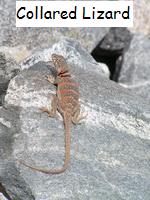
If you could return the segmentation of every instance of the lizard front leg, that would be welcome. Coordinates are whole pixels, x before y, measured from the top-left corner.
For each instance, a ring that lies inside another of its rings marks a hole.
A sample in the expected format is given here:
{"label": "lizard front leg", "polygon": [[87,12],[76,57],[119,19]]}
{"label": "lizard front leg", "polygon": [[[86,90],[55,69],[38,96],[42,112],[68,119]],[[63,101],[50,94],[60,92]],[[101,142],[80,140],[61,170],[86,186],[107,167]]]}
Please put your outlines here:
{"label": "lizard front leg", "polygon": [[[48,116],[51,117],[56,117],[56,113],[58,105],[58,103],[57,96],[52,94],[53,98],[52,96],[51,107],[51,111],[50,109],[49,111],[47,107],[43,107],[39,109],[43,112],[49,113],[48,114]],[[50,83],[55,85],[56,83],[57,85],[57,80],[53,75],[50,75],[46,76],[48,82],[50,82]]]}
{"label": "lizard front leg", "polygon": [[51,110],[47,110],[49,109],[47,107],[43,107],[39,109],[43,112],[49,113],[48,114],[48,116],[51,117],[56,117],[56,113],[58,105],[58,103],[57,96],[52,94],[53,98],[52,96],[51,106]]}
{"label": "lizard front leg", "polygon": [[47,81],[50,82],[50,83],[55,85],[56,83],[56,78],[52,75],[47,75],[49,76],[45,76],[47,77]]}

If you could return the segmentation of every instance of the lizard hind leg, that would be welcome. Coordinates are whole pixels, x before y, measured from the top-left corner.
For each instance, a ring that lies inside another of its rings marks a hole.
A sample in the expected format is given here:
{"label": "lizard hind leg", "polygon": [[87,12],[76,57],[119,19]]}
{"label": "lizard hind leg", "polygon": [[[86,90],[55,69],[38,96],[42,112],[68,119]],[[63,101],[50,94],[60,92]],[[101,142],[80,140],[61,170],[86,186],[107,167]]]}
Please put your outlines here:
{"label": "lizard hind leg", "polygon": [[78,124],[81,123],[81,120],[87,117],[88,114],[84,112],[85,113],[81,113],[79,105],[76,111],[72,117],[72,121],[74,124]]}
{"label": "lizard hind leg", "polygon": [[43,112],[49,113],[48,114],[48,116],[51,117],[56,117],[56,113],[58,105],[57,96],[52,94],[51,108],[51,110],[47,110],[49,109],[47,107],[43,107],[39,109]]}

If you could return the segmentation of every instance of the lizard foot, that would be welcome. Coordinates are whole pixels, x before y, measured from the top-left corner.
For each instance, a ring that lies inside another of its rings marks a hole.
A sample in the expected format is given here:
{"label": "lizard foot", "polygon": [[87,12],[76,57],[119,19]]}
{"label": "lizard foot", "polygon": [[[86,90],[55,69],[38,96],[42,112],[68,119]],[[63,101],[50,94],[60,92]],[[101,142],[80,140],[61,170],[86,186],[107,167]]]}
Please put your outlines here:
{"label": "lizard foot", "polygon": [[53,85],[55,81],[55,77],[51,75],[47,75],[49,76],[46,76],[48,82],[52,83]]}
{"label": "lizard foot", "polygon": [[49,111],[48,108],[44,107],[42,107],[39,109],[43,112],[49,113],[48,114],[48,116],[51,117],[56,117],[56,114],[53,110]]}
{"label": "lizard foot", "polygon": [[77,115],[75,114],[73,118],[72,117],[72,122],[75,124],[80,124],[82,119],[86,118],[88,115],[88,113],[86,112],[82,113],[81,113]]}

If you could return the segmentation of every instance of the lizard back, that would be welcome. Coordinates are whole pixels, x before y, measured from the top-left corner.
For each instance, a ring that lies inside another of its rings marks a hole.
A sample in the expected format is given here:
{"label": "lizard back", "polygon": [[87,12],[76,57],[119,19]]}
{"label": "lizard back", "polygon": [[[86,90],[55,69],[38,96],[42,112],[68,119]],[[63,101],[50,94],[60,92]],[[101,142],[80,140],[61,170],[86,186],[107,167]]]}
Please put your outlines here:
{"label": "lizard back", "polygon": [[69,74],[68,66],[64,58],[60,55],[58,55],[54,54],[52,57],[54,64],[58,74],[57,77],[57,90],[58,102],[60,107],[62,111],[67,113],[71,115],[73,115],[76,110],[77,105],[78,107],[79,101],[79,84],[75,82],[72,78],[70,72]]}
{"label": "lizard back", "polygon": [[75,82],[70,78],[64,77],[66,78],[61,77],[59,80],[57,91],[58,101],[60,102],[58,102],[62,110],[73,115],[73,114],[75,111],[76,106],[78,105],[79,97],[79,91],[78,84]]}

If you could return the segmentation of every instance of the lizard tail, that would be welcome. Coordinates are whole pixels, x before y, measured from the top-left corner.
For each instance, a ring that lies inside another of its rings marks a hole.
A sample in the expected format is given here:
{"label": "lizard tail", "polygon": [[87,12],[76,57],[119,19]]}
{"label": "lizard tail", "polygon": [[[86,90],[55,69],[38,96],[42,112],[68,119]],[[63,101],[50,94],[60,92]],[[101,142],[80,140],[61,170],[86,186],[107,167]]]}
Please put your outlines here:
{"label": "lizard tail", "polygon": [[64,120],[65,136],[65,159],[64,164],[62,168],[54,169],[44,169],[36,167],[31,166],[23,161],[22,160],[18,160],[19,162],[20,163],[29,168],[33,170],[41,172],[47,174],[59,174],[65,171],[67,168],[70,161],[70,147],[71,141],[70,143],[71,138],[70,133],[71,121],[71,117],[67,115],[64,115]]}

